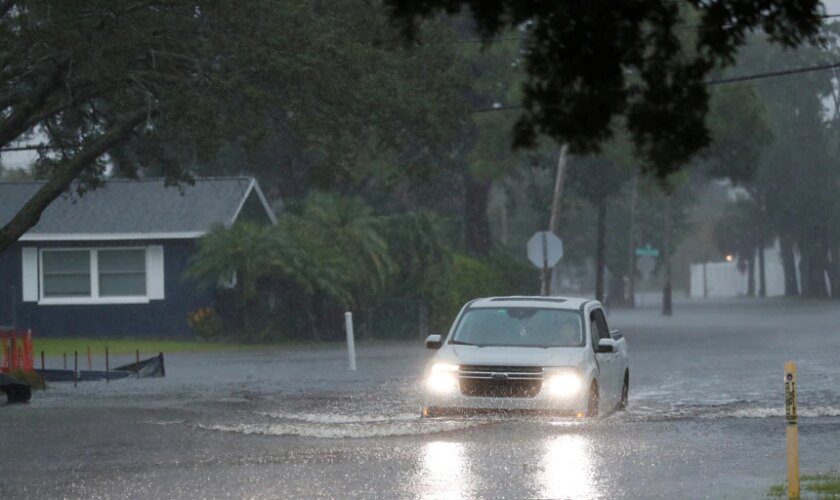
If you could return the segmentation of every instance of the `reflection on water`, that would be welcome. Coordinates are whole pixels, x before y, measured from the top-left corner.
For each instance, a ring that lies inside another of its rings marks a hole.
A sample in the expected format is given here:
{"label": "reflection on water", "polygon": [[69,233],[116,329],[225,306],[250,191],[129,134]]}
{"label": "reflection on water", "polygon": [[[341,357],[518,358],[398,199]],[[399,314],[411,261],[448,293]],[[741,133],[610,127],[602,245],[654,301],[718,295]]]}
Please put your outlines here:
{"label": "reflection on water", "polygon": [[582,435],[560,435],[549,440],[545,445],[542,459],[541,496],[547,498],[590,498],[595,496],[593,462],[589,443]]}
{"label": "reflection on water", "polygon": [[468,487],[470,482],[467,477],[463,444],[455,442],[433,441],[425,445],[422,463],[422,476],[420,497],[432,499],[460,499],[469,496]]}

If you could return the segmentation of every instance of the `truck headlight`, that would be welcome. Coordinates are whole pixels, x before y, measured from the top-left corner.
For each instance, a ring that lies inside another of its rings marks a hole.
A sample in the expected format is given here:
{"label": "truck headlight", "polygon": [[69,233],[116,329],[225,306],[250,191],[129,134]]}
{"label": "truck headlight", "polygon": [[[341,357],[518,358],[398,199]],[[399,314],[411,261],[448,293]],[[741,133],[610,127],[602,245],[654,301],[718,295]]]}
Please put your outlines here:
{"label": "truck headlight", "polygon": [[569,397],[578,394],[582,385],[581,377],[575,373],[567,372],[548,375],[546,383],[549,393],[554,396],[561,397]]}
{"label": "truck headlight", "polygon": [[458,385],[457,374],[460,366],[446,363],[438,363],[434,364],[426,381],[427,388],[435,392],[448,392],[456,389]]}

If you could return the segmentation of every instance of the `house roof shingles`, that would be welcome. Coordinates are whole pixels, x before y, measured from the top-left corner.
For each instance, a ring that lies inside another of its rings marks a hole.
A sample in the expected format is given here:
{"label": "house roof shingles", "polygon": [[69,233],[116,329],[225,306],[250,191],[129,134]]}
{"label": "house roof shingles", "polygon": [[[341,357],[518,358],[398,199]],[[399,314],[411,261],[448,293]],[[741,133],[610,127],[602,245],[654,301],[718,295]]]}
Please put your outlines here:
{"label": "house roof shingles", "polygon": [[[20,239],[60,239],[64,236],[82,235],[91,236],[120,235],[125,238],[153,235],[161,237],[195,237],[220,224],[228,225],[233,222],[246,198],[253,191],[264,200],[254,179],[249,177],[197,178],[195,184],[178,187],[166,186],[163,179],[110,180],[102,187],[79,196],[74,193],[60,196],[43,213],[39,222]],[[44,183],[36,181],[0,182],[0,226],[5,225],[23,205]]]}

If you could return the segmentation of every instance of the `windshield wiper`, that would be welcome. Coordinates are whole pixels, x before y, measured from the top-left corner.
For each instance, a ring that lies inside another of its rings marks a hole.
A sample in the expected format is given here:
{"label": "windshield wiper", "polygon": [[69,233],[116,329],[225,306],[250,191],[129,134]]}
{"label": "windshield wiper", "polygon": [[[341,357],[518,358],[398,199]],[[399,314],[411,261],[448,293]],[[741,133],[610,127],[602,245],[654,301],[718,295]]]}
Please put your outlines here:
{"label": "windshield wiper", "polygon": [[468,342],[466,342],[458,340],[452,340],[448,343],[451,344],[456,345],[460,345],[477,346],[476,344]]}

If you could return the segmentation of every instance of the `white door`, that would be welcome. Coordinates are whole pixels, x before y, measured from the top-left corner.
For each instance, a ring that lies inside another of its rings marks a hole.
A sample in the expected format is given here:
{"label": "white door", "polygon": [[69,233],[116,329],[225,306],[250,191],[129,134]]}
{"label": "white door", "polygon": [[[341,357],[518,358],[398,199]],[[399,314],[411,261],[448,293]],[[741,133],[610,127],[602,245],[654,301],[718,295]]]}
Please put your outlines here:
{"label": "white door", "polygon": [[[599,381],[600,395],[602,402],[601,408],[612,409],[618,402],[623,381],[622,364],[619,352],[607,353],[596,353],[595,357],[597,361],[600,374]],[[590,313],[591,334],[593,349],[597,348],[599,339],[611,339],[605,316],[602,309],[596,307]]]}

